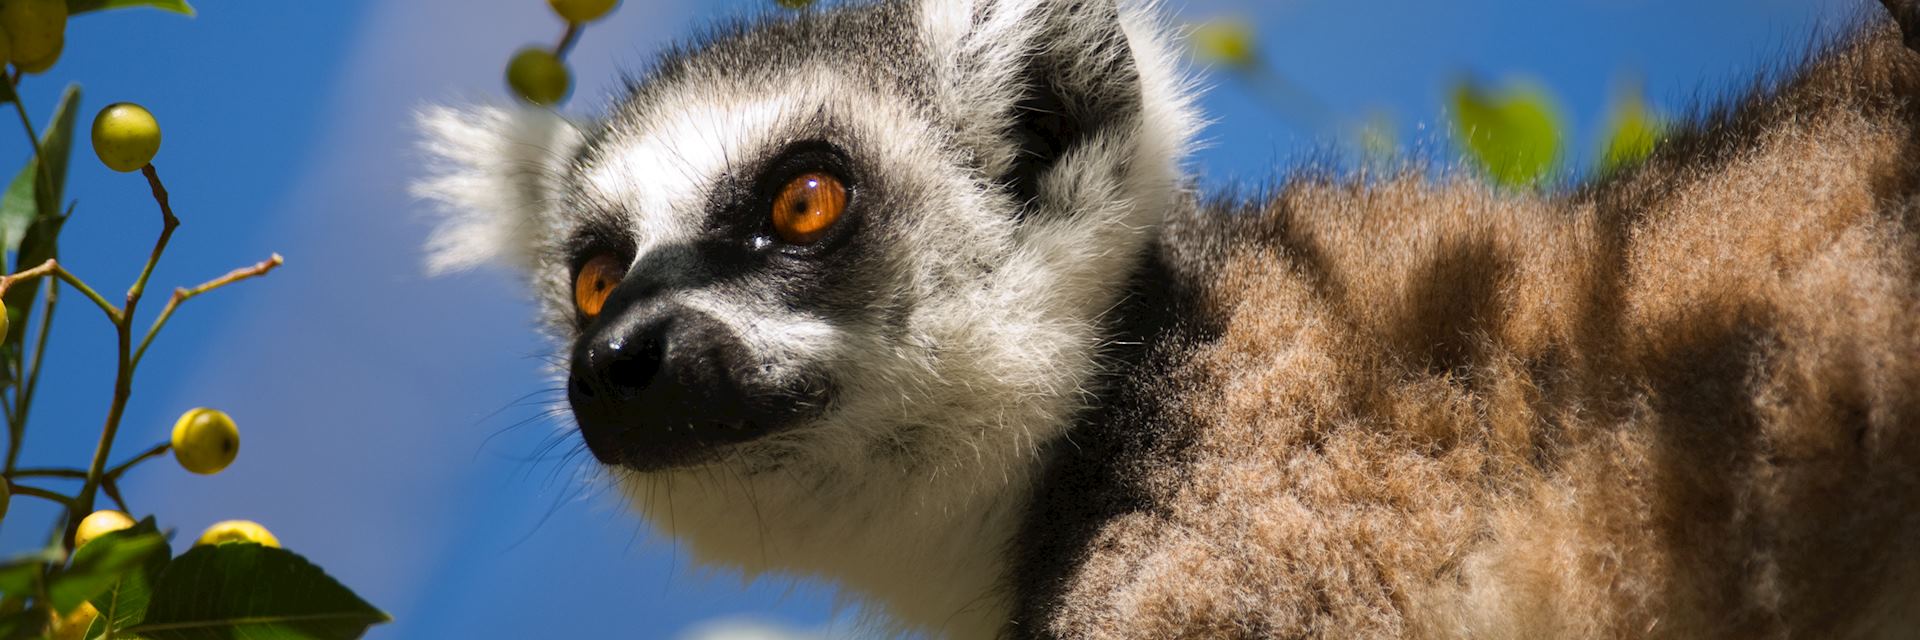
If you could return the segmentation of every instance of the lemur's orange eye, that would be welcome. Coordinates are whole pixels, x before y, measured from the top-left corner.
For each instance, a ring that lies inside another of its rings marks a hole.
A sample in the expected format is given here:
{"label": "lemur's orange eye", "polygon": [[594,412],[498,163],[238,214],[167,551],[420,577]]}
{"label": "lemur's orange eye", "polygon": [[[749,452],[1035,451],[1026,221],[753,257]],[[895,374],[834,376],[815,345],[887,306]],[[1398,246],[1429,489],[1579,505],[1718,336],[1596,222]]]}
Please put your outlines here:
{"label": "lemur's orange eye", "polygon": [[795,178],[780,191],[773,204],[772,220],[775,231],[784,241],[794,244],[810,244],[822,239],[843,214],[848,202],[848,194],[843,184],[833,176],[823,173],[808,173]]}
{"label": "lemur's orange eye", "polygon": [[612,255],[603,254],[590,260],[580,269],[574,284],[575,303],[579,311],[589,319],[595,318],[600,312],[609,296],[624,275],[625,265],[620,259]]}

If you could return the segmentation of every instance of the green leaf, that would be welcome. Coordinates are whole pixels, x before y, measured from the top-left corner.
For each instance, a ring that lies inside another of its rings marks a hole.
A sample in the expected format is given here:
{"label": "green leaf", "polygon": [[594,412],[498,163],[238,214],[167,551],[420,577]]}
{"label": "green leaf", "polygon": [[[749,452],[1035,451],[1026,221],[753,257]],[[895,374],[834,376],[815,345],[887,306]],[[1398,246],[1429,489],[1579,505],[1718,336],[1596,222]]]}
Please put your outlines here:
{"label": "green leaf", "polygon": [[43,637],[50,619],[48,609],[37,606],[0,617],[0,640],[23,640]]}
{"label": "green leaf", "polygon": [[94,11],[142,7],[149,7],[185,15],[191,17],[195,15],[195,9],[184,0],[67,0],[68,12],[70,16]]}
{"label": "green leaf", "polygon": [[1606,136],[1600,169],[1604,173],[1612,173],[1639,165],[1652,153],[1663,128],[1639,90],[1635,89],[1615,100],[1608,117],[1609,131]]}
{"label": "green leaf", "polygon": [[371,625],[391,621],[391,617],[375,608],[302,557],[286,550],[247,543],[196,546],[174,560],[161,575],[144,620],[126,631],[150,640],[326,640],[359,638]]}
{"label": "green leaf", "polygon": [[62,562],[65,556],[59,547],[49,547],[38,551],[14,557],[0,564],[0,595],[15,596],[32,596],[39,592],[34,585],[42,579],[49,565]]}
{"label": "green leaf", "polygon": [[154,584],[170,562],[171,554],[164,537],[159,535],[153,518],[148,517],[126,531],[136,535],[154,535],[160,539],[163,551],[147,556],[144,561],[127,572],[103,592],[89,599],[99,613],[87,635],[90,639],[104,635],[108,628],[123,629],[139,622],[144,617],[153,592]]}
{"label": "green leaf", "polygon": [[89,542],[76,551],[70,564],[51,578],[47,588],[49,602],[57,612],[64,614],[105,593],[129,574],[148,566],[155,555],[163,557],[169,552],[166,540],[149,526],[141,530],[131,528],[106,534]]}
{"label": "green leaf", "polygon": [[1497,95],[1490,95],[1471,83],[1462,83],[1454,90],[1453,109],[1457,129],[1466,151],[1490,177],[1500,184],[1512,187],[1531,187],[1547,177],[1559,158],[1561,139],[1561,119],[1548,94],[1542,89],[1526,85],[1511,86]]}
{"label": "green leaf", "polygon": [[[19,361],[20,354],[25,354],[25,341],[28,334],[25,326],[40,287],[37,283],[9,291],[4,300],[10,326],[14,327],[4,339],[0,339],[0,361],[24,367]],[[58,257],[57,244],[58,236],[66,221],[71,218],[74,206],[70,204],[66,212],[56,218],[37,218],[25,231],[25,239],[20,245],[17,252],[18,264],[37,265],[48,259]],[[0,366],[0,386],[11,384],[14,367]]]}
{"label": "green leaf", "polygon": [[15,178],[0,200],[0,240],[8,252],[16,251],[28,225],[36,218],[57,216],[68,171],[73,126],[77,116],[81,95],[78,85],[70,85],[63,94],[55,110],[54,117],[42,132],[39,147],[45,158],[31,158],[25,168]]}
{"label": "green leaf", "polygon": [[[55,246],[59,230],[65,220],[59,209],[69,165],[72,130],[77,116],[81,95],[78,85],[70,85],[63,95],[42,137],[41,150],[46,156],[44,166],[39,157],[32,158],[0,198],[0,247],[14,258],[8,271],[17,270],[20,265],[34,265],[58,254]],[[0,385],[12,383],[27,332],[23,330],[38,292],[39,286],[12,287],[4,299],[10,327],[17,328],[0,340],[0,355],[7,365],[0,365]]]}

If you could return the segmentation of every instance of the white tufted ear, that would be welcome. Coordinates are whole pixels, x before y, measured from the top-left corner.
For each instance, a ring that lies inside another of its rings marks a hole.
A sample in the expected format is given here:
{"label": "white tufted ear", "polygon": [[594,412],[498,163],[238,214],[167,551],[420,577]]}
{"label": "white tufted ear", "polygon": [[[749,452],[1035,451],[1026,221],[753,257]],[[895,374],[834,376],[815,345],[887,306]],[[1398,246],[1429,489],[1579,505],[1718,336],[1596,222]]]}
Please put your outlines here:
{"label": "white tufted ear", "polygon": [[967,148],[978,169],[1010,196],[1021,230],[1018,239],[1031,268],[1009,265],[1001,270],[1047,289],[1032,296],[1072,307],[1071,317],[1093,317],[1109,308],[1163,219],[1183,197],[1186,184],[1183,161],[1200,124],[1181,49],[1152,0],[918,0],[919,29],[935,60],[937,105],[958,128],[957,142]]}
{"label": "white tufted ear", "polygon": [[932,50],[941,55],[953,53],[964,47],[976,53],[987,47],[997,47],[1016,51],[1029,45],[1033,37],[1046,28],[1046,13],[1078,4],[1093,4],[1111,8],[1115,0],[919,0],[920,28]]}
{"label": "white tufted ear", "polygon": [[564,171],[583,138],[579,128],[549,109],[529,107],[482,107],[464,108],[432,107],[421,113],[418,120],[423,136],[422,149],[428,157],[428,174],[413,186],[411,193],[434,204],[442,218],[427,242],[427,269],[434,274],[466,269],[499,259],[526,267],[540,243],[546,240],[554,225],[552,210]]}
{"label": "white tufted ear", "polygon": [[1091,163],[1113,172],[1139,161],[1159,165],[1180,156],[1197,125],[1176,49],[1150,3],[1109,0],[920,0],[918,18],[923,41],[935,59],[937,103],[962,129],[958,134],[983,173],[1006,185],[1025,215],[1036,211],[1073,209],[1070,203],[1050,202],[1045,184],[1063,172],[1098,170]]}

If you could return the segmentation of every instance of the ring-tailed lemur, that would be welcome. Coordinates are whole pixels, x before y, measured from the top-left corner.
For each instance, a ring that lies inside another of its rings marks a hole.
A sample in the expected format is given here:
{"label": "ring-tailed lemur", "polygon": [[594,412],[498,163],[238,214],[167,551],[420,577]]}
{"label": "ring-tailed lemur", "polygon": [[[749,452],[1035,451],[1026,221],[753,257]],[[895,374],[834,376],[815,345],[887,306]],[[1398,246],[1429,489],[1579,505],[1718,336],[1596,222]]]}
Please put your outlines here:
{"label": "ring-tailed lemur", "polygon": [[1150,8],[1101,0],[892,0],[740,26],[668,55],[599,121],[574,124],[540,109],[434,110],[424,118],[440,170],[419,189],[451,214],[431,242],[437,270],[507,258],[528,270],[564,355],[568,402],[586,445],[649,519],[674,532],[699,560],[748,572],[823,576],[880,605],[901,628],[961,637],[1888,637],[1920,630],[1920,60],[1878,21],[1825,50],[1797,72],[1668,137],[1645,164],[1563,193],[1515,194],[1452,177],[1295,178],[1262,200],[1202,202],[1181,167],[1199,119],[1167,28]]}

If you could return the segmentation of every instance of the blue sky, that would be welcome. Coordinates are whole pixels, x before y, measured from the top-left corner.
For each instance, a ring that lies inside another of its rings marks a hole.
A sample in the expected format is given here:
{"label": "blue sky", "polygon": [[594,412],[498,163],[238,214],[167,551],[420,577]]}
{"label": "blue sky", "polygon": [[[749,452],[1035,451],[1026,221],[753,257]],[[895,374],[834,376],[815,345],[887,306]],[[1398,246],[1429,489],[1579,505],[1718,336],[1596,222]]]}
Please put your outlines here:
{"label": "blue sky", "polygon": [[[195,283],[280,251],[289,265],[271,277],[189,302],[147,359],[118,449],[128,453],[162,440],[176,415],[194,406],[222,407],[240,421],[244,445],[239,461],[221,476],[192,476],[163,460],[131,475],[130,502],[188,535],[221,518],[254,518],[399,619],[373,638],[674,637],[703,622],[744,616],[797,628],[838,630],[830,591],[807,581],[764,580],[744,586],[738,576],[703,572],[621,510],[614,496],[584,494],[574,445],[522,397],[545,389],[530,310],[512,275],[492,270],[430,280],[418,268],[425,218],[404,187],[418,169],[408,115],[425,103],[504,100],[498,69],[516,47],[554,39],[560,28],[539,0],[342,0],[290,10],[283,3],[200,0],[197,19],[133,10],[74,19],[65,58],[51,74],[29,78],[20,88],[40,123],[67,81],[85,83],[84,119],[109,101],[134,100],[149,106],[166,130],[158,166],[185,221],[155,282],[163,288]],[[1673,114],[1795,57],[1808,43],[1874,3],[1863,0],[1461,0],[1195,0],[1171,5],[1189,19],[1232,18],[1255,24],[1266,63],[1338,113],[1387,115],[1408,153],[1447,157],[1443,106],[1451,81],[1528,79],[1551,87],[1569,114],[1575,158],[1589,155],[1612,93],[1637,77],[1656,104]],[[62,308],[25,458],[31,465],[85,464],[110,391],[111,333],[99,315],[71,296]],[[70,191],[81,203],[66,232],[65,262],[104,290],[118,291],[133,277],[158,227],[157,214],[141,180],[98,167],[81,139]],[[1229,77],[1211,75],[1209,147],[1193,162],[1205,185],[1256,187],[1335,145],[1323,132],[1296,128]],[[620,67],[637,67],[668,40],[713,20],[763,9],[771,0],[690,4],[628,0],[614,17],[590,30],[572,57],[582,84],[569,111],[596,113]],[[0,535],[0,550],[28,549],[42,534],[51,508],[17,499]],[[0,126],[0,172],[11,174],[29,154],[18,127]]]}

